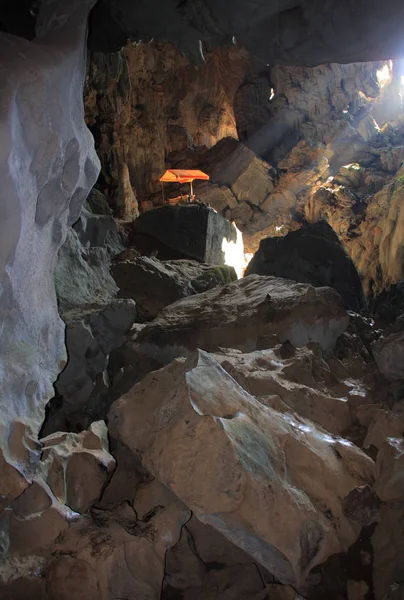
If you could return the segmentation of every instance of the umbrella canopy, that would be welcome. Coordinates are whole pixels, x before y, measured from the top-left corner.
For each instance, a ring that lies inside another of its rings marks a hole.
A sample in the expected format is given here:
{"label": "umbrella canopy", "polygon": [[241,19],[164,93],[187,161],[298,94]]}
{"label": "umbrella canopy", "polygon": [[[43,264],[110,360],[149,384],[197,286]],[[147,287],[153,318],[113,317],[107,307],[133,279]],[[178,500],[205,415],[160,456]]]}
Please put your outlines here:
{"label": "umbrella canopy", "polygon": [[209,180],[209,176],[203,172],[199,170],[189,170],[175,169],[171,169],[166,171],[160,179],[161,182],[177,182],[181,184],[191,182],[196,179],[203,180]]}

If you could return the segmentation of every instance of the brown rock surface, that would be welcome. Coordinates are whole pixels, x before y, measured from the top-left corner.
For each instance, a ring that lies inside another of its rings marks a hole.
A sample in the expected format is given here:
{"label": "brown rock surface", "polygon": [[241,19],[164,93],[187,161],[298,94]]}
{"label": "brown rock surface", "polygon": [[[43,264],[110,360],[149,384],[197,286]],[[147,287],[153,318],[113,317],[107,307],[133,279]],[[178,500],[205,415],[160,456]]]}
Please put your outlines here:
{"label": "brown rock surface", "polygon": [[238,598],[254,598],[264,591],[266,572],[257,566],[248,555],[232,544],[212,527],[205,525],[194,517],[183,527],[180,541],[167,552],[165,581],[162,596],[163,600],[171,598],[177,591],[184,600],[234,600]]}
{"label": "brown rock surface", "polygon": [[119,54],[105,55],[93,53],[87,82],[86,99],[86,112],[87,122],[98,141],[98,150],[101,161],[104,186],[103,190],[116,210],[127,217],[136,216],[138,203],[149,198],[150,194],[160,190],[159,179],[166,169],[165,158],[169,152],[195,146],[211,147],[220,139],[227,136],[237,137],[236,126],[233,109],[233,100],[237,89],[251,68],[251,58],[245,50],[233,46],[218,49],[208,54],[206,64],[195,68],[176,47],[169,43],[152,43],[126,46]]}
{"label": "brown rock surface", "polygon": [[351,407],[358,403],[372,402],[372,391],[363,381],[352,379],[341,363],[339,373],[334,371],[332,361],[328,364],[322,356],[320,347],[309,348],[305,347],[295,349],[288,345],[277,345],[271,349],[255,351],[245,354],[232,350],[224,350],[214,355],[223,368],[246,390],[266,405],[282,412],[294,411],[304,417],[313,421],[334,434],[345,434],[352,424]]}
{"label": "brown rock surface", "polygon": [[381,518],[372,538],[372,542],[374,554],[374,565],[373,580],[375,600],[401,600],[404,596],[404,587],[402,579],[404,555],[404,512],[401,505],[387,504],[381,507]]}
{"label": "brown rock surface", "polygon": [[390,381],[404,380],[404,319],[400,316],[394,324],[387,328],[379,339],[373,344],[372,348],[375,359],[380,370]]}
{"label": "brown rock surface", "polygon": [[88,600],[116,598],[124,598],[128,600],[160,600],[166,551],[179,540],[182,525],[189,519],[189,512],[172,505],[145,521],[138,520],[134,511],[130,506],[123,506],[114,512],[96,511],[85,517],[73,514],[56,503],[39,516],[24,520],[16,519],[11,510],[4,511],[1,517],[1,525],[5,542],[8,546],[8,553],[0,568],[0,590],[8,600],[27,600],[26,592],[38,593],[38,596],[27,596],[47,600],[60,600],[74,597]]}
{"label": "brown rock surface", "polygon": [[330,555],[346,547],[356,539],[358,531],[343,515],[341,503],[344,497],[359,484],[372,481],[374,462],[348,442],[317,429],[312,423],[290,415],[284,415],[258,402],[242,388],[206,353],[200,351],[187,363],[179,359],[157,373],[150,374],[126,396],[113,405],[109,416],[110,430],[113,437],[122,441],[141,457],[142,462],[160,481],[166,485],[204,522],[216,528],[284,582],[302,583],[313,566],[322,562]]}
{"label": "brown rock surface", "polygon": [[40,440],[43,446],[41,470],[44,479],[60,502],[70,507],[73,511],[81,514],[86,512],[99,500],[111,474],[115,468],[115,461],[108,451],[108,445],[107,430],[104,422],[100,421],[92,424],[88,431],[84,431],[80,434],[66,433],[56,433]]}
{"label": "brown rock surface", "polygon": [[404,501],[404,442],[402,437],[398,438],[388,437],[379,451],[376,464],[377,473],[375,487],[376,492],[381,500],[385,502]]}
{"label": "brown rock surface", "polygon": [[133,343],[142,345],[146,353],[148,345],[155,347],[155,354],[164,350],[168,353],[179,347],[192,350],[198,347],[213,351],[220,346],[240,349],[245,352],[257,349],[260,340],[271,334],[276,334],[281,342],[288,341],[296,347],[302,346],[312,341],[317,342],[325,349],[331,348],[335,343],[337,338],[348,326],[348,319],[340,296],[330,288],[314,288],[305,284],[299,284],[281,279],[252,275],[234,283],[183,299],[165,308],[156,319],[142,328],[133,338]]}

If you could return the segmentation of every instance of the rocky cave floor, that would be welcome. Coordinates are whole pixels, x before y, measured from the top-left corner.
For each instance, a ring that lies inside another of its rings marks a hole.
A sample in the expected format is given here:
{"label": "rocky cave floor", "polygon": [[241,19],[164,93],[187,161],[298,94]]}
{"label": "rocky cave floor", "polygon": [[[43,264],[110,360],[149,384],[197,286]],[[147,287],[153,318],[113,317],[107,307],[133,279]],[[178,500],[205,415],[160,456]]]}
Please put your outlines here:
{"label": "rocky cave floor", "polygon": [[[128,227],[116,222],[103,195],[94,189],[60,252],[55,277],[60,312],[66,324],[68,363],[55,384],[56,397],[49,403],[40,441],[41,462],[33,482],[1,515],[3,553],[1,598],[43,600],[83,599],[284,600],[308,599],[395,600],[404,597],[404,473],[403,328],[401,317],[404,297],[400,283],[380,296],[369,312],[355,267],[329,225],[324,220],[281,238],[266,239],[250,264],[245,277],[238,280],[234,268],[223,266],[223,254],[216,242],[231,234],[223,217],[206,206],[176,206],[149,212]],[[178,227],[165,241],[147,235],[148,256],[130,245],[145,230],[159,232],[159,219],[166,224],[173,213]],[[157,257],[171,252],[194,257],[163,260]],[[274,255],[294,257],[292,262],[270,259]],[[184,237],[184,217],[192,243]],[[209,253],[211,265],[201,261]]]}
{"label": "rocky cave floor", "polygon": [[[60,250],[54,276],[59,310],[66,327],[67,363],[57,379],[37,446],[21,449],[19,430],[8,442],[14,456],[27,451],[38,458],[34,479],[10,505],[0,497],[1,600],[404,600],[404,274],[403,270],[404,120],[400,103],[387,115],[392,89],[381,90],[373,76],[384,65],[328,65],[313,69],[278,67],[271,75],[278,92],[271,106],[271,128],[288,120],[288,136],[278,136],[274,148],[261,148],[269,113],[250,109],[259,90],[269,84],[258,77],[239,90],[251,62],[245,51],[217,52],[198,77],[184,61],[176,87],[164,87],[173,74],[172,45],[127,47],[126,62],[93,56],[87,80],[86,111],[101,160],[102,174]],[[205,169],[211,181],[195,186],[201,205],[163,206],[156,184],[145,186],[163,166]],[[178,90],[207,88],[231,58],[236,68],[225,95],[219,84],[214,89],[216,108],[198,107],[199,123],[193,118],[200,94],[182,95]],[[224,260],[239,238],[231,220],[243,232],[246,252],[253,256],[242,279]],[[165,98],[159,114],[154,96],[128,85],[132,69],[137,77],[153,78],[154,92]],[[116,70],[111,93],[99,102],[105,68]],[[156,165],[156,173],[130,168],[139,156]],[[166,137],[164,152],[150,138],[152,118],[155,139],[160,126]],[[167,99],[177,94],[183,105],[171,107],[167,126]],[[229,96],[239,110],[236,127],[228,109]],[[119,188],[118,200],[111,211],[111,194]]]}

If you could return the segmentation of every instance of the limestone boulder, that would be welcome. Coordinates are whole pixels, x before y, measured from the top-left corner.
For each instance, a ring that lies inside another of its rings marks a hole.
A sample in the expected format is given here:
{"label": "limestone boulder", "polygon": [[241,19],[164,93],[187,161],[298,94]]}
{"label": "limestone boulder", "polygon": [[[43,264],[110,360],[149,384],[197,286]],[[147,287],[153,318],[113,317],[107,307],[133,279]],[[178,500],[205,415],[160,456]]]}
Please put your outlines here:
{"label": "limestone boulder", "polygon": [[107,410],[109,383],[107,372],[110,353],[125,343],[129,332],[136,318],[136,305],[132,299],[120,299],[112,302],[104,308],[96,310],[78,310],[65,313],[66,329],[66,344],[69,358],[66,366],[55,382],[56,395],[49,404],[47,418],[43,430],[45,435],[58,430],[80,431],[94,420],[103,418]]}
{"label": "limestone boulder", "polygon": [[364,297],[361,282],[357,271],[352,261],[348,256],[337,236],[331,227],[324,221],[320,221],[288,234],[284,237],[272,237],[261,241],[259,249],[246,269],[246,275],[252,274],[267,275],[286,278],[315,286],[330,286],[337,290],[343,299],[347,307],[358,312],[364,307]]}
{"label": "limestone boulder", "polygon": [[222,214],[224,214],[229,211],[230,212],[238,207],[238,202],[231,189],[225,185],[221,185],[215,184],[210,181],[195,184],[195,190],[198,200],[209,205]]}
{"label": "limestone boulder", "polygon": [[237,243],[237,232],[234,226],[211,208],[198,203],[191,203],[186,205],[166,205],[157,209],[143,213],[133,222],[132,243],[137,246],[144,244],[151,250],[158,253],[158,256],[164,259],[177,258],[187,258],[210,264],[222,265],[226,262],[223,250],[223,241]]}
{"label": "limestone boulder", "polygon": [[372,402],[371,390],[363,381],[351,379],[341,363],[339,373],[330,360],[328,364],[322,355],[321,348],[313,344],[297,349],[288,344],[278,345],[271,349],[261,350],[244,354],[233,350],[223,350],[214,355],[223,368],[245,389],[263,403],[281,412],[288,412],[292,410],[304,417],[313,421],[334,434],[345,435],[354,422],[350,409],[358,403]]}
{"label": "limestone boulder", "polygon": [[97,215],[103,215],[110,216],[112,215],[112,211],[104,194],[95,188],[93,188],[90,192],[84,205],[87,209],[90,212]]}
{"label": "limestone boulder", "polygon": [[337,174],[334,178],[334,183],[344,186],[349,187],[356,189],[361,187],[364,183],[364,178],[365,176],[366,170],[357,163],[353,163],[351,164],[342,166],[339,170]]}
{"label": "limestone boulder", "polygon": [[164,307],[178,300],[236,280],[237,276],[233,268],[225,265],[211,266],[190,260],[160,261],[156,258],[144,256],[129,260],[115,261],[112,267],[112,274],[119,288],[119,297],[124,298],[131,298],[135,301],[138,314],[140,320],[150,320],[157,316]]}
{"label": "limestone boulder", "polygon": [[106,426],[103,420],[92,424],[88,430],[77,434],[59,432],[41,439],[42,449],[41,473],[44,480],[51,489],[54,495],[61,504],[65,504],[75,512],[81,514],[85,513],[99,500],[108,481],[115,468],[115,459],[108,453],[108,435]]}
{"label": "limestone boulder", "polygon": [[335,437],[295,414],[283,414],[259,402],[234,381],[208,353],[200,351],[187,361],[177,359],[164,369],[149,375],[113,405],[108,418],[111,437],[123,442],[139,457],[146,468],[190,508],[198,519],[216,529],[271,572],[283,583],[302,584],[313,567],[323,562],[332,554],[344,551],[357,537],[360,529],[343,514],[343,500],[356,486],[372,482],[374,472],[374,462],[347,440]]}
{"label": "limestone boulder", "polygon": [[164,309],[157,318],[134,333],[130,344],[153,357],[168,361],[198,347],[213,351],[220,347],[240,349],[244,352],[251,352],[259,347],[265,348],[265,338],[274,334],[283,342],[289,341],[296,348],[311,342],[318,342],[324,350],[332,348],[340,334],[347,328],[349,321],[341,298],[336,291],[330,288],[318,288],[277,278],[252,275],[239,281],[178,301]]}
{"label": "limestone boulder", "polygon": [[273,189],[273,182],[270,176],[274,173],[272,167],[257,157],[257,155],[245,145],[232,138],[225,138],[213,147],[206,158],[206,162],[212,165],[210,170],[212,182],[218,185],[224,185],[230,188],[239,202],[247,199],[255,204],[259,205]]}

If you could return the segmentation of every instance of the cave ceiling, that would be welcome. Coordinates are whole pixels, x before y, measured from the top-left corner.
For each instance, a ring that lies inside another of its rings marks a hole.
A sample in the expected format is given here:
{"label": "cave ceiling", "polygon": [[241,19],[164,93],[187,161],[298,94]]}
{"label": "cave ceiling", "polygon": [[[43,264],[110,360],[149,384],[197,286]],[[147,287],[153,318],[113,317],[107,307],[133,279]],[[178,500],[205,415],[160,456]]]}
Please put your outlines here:
{"label": "cave ceiling", "polygon": [[90,47],[96,51],[109,51],[118,49],[126,39],[147,41],[151,39],[175,42],[183,52],[197,62],[202,59],[203,43],[220,45],[235,40],[246,47],[249,51],[268,62],[298,65],[314,65],[324,62],[356,62],[404,57],[404,39],[403,32],[404,4],[401,0],[310,0],[303,1],[289,0],[175,0],[102,0],[94,8],[91,20]]}
{"label": "cave ceiling", "polygon": [[[160,41],[173,41],[195,64],[203,61],[205,45],[220,45],[236,41],[244,46],[253,54],[269,63],[300,65],[314,65],[326,62],[344,63],[399,58],[404,56],[404,37],[403,33],[404,3],[400,0],[305,0],[234,0],[230,3],[225,0],[99,0],[92,12],[90,19],[89,48],[97,52],[113,52],[120,49],[128,38],[134,42],[155,40]],[[0,29],[30,39],[34,37],[35,19],[41,0],[3,0],[0,9]]]}

